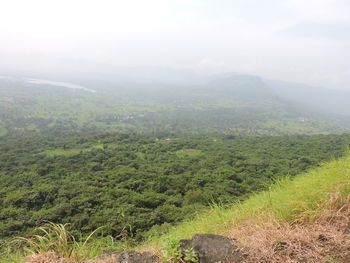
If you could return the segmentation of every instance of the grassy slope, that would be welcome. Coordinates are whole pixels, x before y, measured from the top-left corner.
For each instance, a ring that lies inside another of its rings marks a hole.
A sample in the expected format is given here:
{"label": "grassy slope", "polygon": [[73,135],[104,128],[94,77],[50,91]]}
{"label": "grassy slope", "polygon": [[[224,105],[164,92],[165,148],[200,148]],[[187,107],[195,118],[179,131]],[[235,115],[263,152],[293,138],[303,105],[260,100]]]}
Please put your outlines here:
{"label": "grassy slope", "polygon": [[339,160],[335,160],[309,172],[298,176],[293,179],[284,179],[277,182],[267,191],[257,194],[253,196],[243,203],[224,208],[220,206],[214,206],[204,214],[198,215],[196,219],[191,221],[185,222],[174,228],[168,233],[160,237],[151,237],[149,241],[144,244],[142,248],[150,248],[158,250],[165,247],[169,241],[176,241],[187,238],[191,238],[193,234],[200,233],[207,233],[228,234],[232,228],[248,220],[270,218],[271,214],[277,219],[283,220],[291,223],[301,221],[307,217],[309,219],[323,209],[329,199],[330,195],[338,191],[343,195],[350,195],[350,157],[346,157]]}

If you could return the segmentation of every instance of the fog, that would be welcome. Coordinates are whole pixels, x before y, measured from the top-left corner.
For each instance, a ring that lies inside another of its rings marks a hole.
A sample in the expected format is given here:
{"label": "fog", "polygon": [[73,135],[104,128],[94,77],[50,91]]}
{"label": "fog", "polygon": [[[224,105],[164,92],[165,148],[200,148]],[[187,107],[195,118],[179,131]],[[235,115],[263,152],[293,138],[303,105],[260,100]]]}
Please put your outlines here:
{"label": "fog", "polygon": [[117,68],[151,67],[155,69],[166,68],[190,70],[198,74],[213,74],[225,72],[231,72],[255,74],[266,78],[297,82],[334,89],[350,89],[350,1],[344,0],[204,0],[132,0],[126,1],[114,0],[50,0],[14,0],[10,1],[0,0],[0,69],[4,72],[11,70],[64,73],[103,71],[105,69],[111,73]]}

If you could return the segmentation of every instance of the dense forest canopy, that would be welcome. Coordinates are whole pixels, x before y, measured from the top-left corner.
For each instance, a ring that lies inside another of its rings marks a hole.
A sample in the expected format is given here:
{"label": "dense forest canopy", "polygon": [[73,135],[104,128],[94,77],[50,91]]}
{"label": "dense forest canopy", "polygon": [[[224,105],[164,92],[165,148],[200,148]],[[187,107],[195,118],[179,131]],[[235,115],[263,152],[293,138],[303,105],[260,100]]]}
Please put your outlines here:
{"label": "dense forest canopy", "polygon": [[253,192],[264,189],[276,179],[287,176],[293,176],[332,158],[343,156],[350,142],[350,135],[278,136],[262,136],[258,137],[216,134],[176,136],[164,134],[158,136],[121,133],[50,133],[21,136],[8,135],[0,139],[0,237],[5,237],[24,234],[34,227],[46,221],[69,223],[78,231],[89,232],[103,225],[105,235],[119,236],[122,231],[137,239],[141,239],[156,227],[159,233],[166,230],[169,226],[193,215],[195,211],[199,211],[214,203],[225,204],[244,199]]}

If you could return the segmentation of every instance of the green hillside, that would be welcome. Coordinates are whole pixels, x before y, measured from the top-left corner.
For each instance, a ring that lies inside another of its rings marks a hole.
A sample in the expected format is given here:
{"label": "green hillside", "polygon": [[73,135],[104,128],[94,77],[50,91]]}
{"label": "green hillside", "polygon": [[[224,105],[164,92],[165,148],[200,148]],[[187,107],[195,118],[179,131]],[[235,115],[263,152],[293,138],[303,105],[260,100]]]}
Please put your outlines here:
{"label": "green hillside", "polygon": [[[302,230],[303,241],[312,242],[312,237],[308,238],[304,235],[311,234],[316,229],[329,227],[327,231],[336,231],[323,233],[330,234],[344,235],[342,229],[335,230],[341,226],[346,228],[347,220],[346,215],[349,210],[350,180],[349,174],[350,166],[350,157],[345,157],[338,160],[334,160],[308,172],[292,178],[280,179],[266,191],[253,195],[244,202],[227,205],[214,205],[210,209],[198,213],[195,218],[184,222],[167,230],[166,234],[161,234],[160,229],[149,234],[148,239],[137,249],[150,250],[171,255],[173,245],[181,239],[188,238],[197,233],[213,233],[231,236],[246,231],[268,231],[261,234],[269,234],[272,239],[276,232],[281,233],[284,239],[279,241],[287,241],[292,245],[299,240],[288,240],[291,236],[291,232],[295,233]],[[83,253],[88,257],[96,256],[104,250],[113,248],[130,250],[133,244],[127,241],[111,242],[106,239],[95,238],[89,242],[87,247],[76,247],[76,253]],[[345,254],[347,250],[338,250],[327,255],[321,255],[325,262],[347,263],[343,260],[349,255]],[[0,262],[22,262],[20,251],[12,252],[8,250],[10,254],[3,254]],[[232,236],[242,240],[242,248],[249,252],[249,243],[243,243],[250,239],[243,236]],[[272,262],[279,262],[279,254],[271,253]],[[315,254],[309,251],[307,255],[311,257],[309,262],[313,262]],[[316,248],[318,244],[314,243],[312,247]],[[95,262],[111,262],[101,260]]]}

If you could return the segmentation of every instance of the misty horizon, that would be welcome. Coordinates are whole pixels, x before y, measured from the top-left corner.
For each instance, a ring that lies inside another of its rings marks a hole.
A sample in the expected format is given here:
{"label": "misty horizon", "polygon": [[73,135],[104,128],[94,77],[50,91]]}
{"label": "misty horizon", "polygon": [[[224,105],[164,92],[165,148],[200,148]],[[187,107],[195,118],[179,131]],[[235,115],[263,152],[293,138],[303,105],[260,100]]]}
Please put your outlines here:
{"label": "misty horizon", "polygon": [[303,83],[314,86],[345,90],[350,90],[350,67],[348,62],[350,38],[348,34],[350,27],[350,3],[343,0],[302,1],[298,0],[276,1],[214,1],[182,0],[164,1],[154,0],[145,2],[136,0],[127,2],[117,1],[46,1],[38,0],[27,2],[17,0],[3,3],[0,13],[0,70],[5,73],[14,71],[53,74],[98,73],[117,74],[118,70],[125,68],[129,70],[138,68],[171,69],[189,71],[202,76],[230,72],[260,76],[264,78]]}

